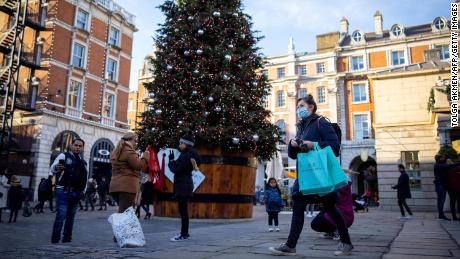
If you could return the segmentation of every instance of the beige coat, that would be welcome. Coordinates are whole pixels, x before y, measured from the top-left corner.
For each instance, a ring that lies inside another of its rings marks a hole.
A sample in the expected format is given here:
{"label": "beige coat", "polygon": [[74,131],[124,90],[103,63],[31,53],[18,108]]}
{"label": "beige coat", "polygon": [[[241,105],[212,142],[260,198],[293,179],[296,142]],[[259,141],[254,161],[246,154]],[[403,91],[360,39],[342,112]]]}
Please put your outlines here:
{"label": "beige coat", "polygon": [[144,153],[142,157],[139,159],[134,149],[128,144],[124,143],[122,151],[120,155],[117,160],[111,160],[112,166],[112,176],[109,193],[118,192],[137,193],[140,188],[139,184],[140,170],[146,171],[148,166],[148,160],[147,153]]}

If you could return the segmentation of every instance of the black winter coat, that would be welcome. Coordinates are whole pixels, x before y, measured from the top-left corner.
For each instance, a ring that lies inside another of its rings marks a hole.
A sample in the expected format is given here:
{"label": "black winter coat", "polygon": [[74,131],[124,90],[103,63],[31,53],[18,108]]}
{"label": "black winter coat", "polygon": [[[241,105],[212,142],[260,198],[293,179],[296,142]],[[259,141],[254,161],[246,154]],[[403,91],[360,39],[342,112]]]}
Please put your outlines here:
{"label": "black winter coat", "polygon": [[13,185],[8,189],[7,206],[8,208],[14,210],[18,210],[22,208],[22,203],[24,199],[24,195],[22,190],[22,186],[20,185]]}
{"label": "black winter coat", "polygon": [[193,193],[193,183],[192,176],[193,166],[191,162],[191,158],[194,158],[199,166],[201,162],[198,154],[193,148],[189,148],[185,151],[180,153],[180,155],[178,159],[174,161],[170,161],[168,165],[171,171],[174,175],[174,192],[176,197],[183,198],[191,197]]}
{"label": "black winter coat", "polygon": [[397,197],[401,199],[404,199],[411,198],[411,194],[409,182],[409,176],[408,174],[404,172],[403,174],[402,172],[398,180],[398,184],[394,186],[393,185],[393,189],[397,189]]}
{"label": "black winter coat", "polygon": [[141,203],[142,204],[153,204],[154,186],[154,184],[150,181],[148,181],[142,184]]}

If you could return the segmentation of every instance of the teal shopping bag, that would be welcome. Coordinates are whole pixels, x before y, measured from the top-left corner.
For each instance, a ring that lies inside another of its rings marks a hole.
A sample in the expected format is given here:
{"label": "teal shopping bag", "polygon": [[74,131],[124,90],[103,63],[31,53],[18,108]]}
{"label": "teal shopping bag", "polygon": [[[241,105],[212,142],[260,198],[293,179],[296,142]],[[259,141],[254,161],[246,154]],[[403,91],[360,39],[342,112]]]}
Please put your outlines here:
{"label": "teal shopping bag", "polygon": [[339,189],[348,184],[348,179],[340,165],[331,147],[328,146],[322,149],[326,154],[327,156],[327,165],[329,176],[336,190]]}
{"label": "teal shopping bag", "polygon": [[327,193],[331,192],[335,190],[335,186],[331,180],[331,178],[328,174],[328,160],[327,153],[319,147],[315,141],[314,144],[314,148],[307,153],[300,153],[297,155],[298,169],[298,176],[299,188],[302,194],[306,195],[321,194]]}

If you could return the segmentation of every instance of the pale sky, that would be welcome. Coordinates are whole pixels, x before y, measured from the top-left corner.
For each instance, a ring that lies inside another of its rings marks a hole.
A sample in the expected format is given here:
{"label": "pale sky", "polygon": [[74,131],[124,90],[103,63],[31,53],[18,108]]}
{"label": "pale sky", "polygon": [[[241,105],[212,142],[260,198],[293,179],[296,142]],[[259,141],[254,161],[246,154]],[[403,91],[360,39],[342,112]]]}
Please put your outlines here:
{"label": "pale sky", "polygon": [[[438,16],[443,16],[450,20],[450,6],[451,0],[312,0],[242,0],[245,12],[252,16],[254,25],[253,30],[260,30],[259,34],[266,37],[257,44],[262,48],[262,53],[268,56],[287,53],[287,48],[290,36],[294,37],[294,41],[297,52],[314,52],[316,48],[316,35],[340,30],[340,21],[343,15],[349,20],[349,33],[357,29],[369,32],[374,30],[373,15],[377,9],[382,13],[384,29],[389,29],[393,24],[398,23],[407,26],[430,23]],[[117,0],[126,10],[136,16],[136,27],[140,30],[134,34],[133,53],[130,86],[131,90],[137,90],[137,71],[142,65],[144,57],[150,52],[153,41],[152,37],[158,27],[158,23],[163,23],[165,17],[156,7],[165,1],[159,0],[135,0],[125,1]]]}

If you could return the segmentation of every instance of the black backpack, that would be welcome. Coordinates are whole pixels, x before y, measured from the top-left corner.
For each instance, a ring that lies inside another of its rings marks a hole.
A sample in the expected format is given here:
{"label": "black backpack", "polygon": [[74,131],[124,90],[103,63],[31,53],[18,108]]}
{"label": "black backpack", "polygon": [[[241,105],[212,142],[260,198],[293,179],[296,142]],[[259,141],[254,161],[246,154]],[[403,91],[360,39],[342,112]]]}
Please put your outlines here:
{"label": "black backpack", "polygon": [[39,185],[38,191],[39,190],[41,192],[45,192],[49,191],[49,186],[50,188],[49,181],[50,180],[46,180],[42,181]]}
{"label": "black backpack", "polygon": [[[319,125],[320,121],[318,121],[322,118],[323,118],[329,122],[332,126],[338,138],[339,144],[339,145],[341,148],[341,139],[342,133],[340,127],[337,123],[331,123],[331,121],[327,118],[323,116],[319,116],[321,117],[317,119],[317,126],[319,130]],[[334,154],[337,156],[340,156],[340,148],[339,148],[338,154]]]}

